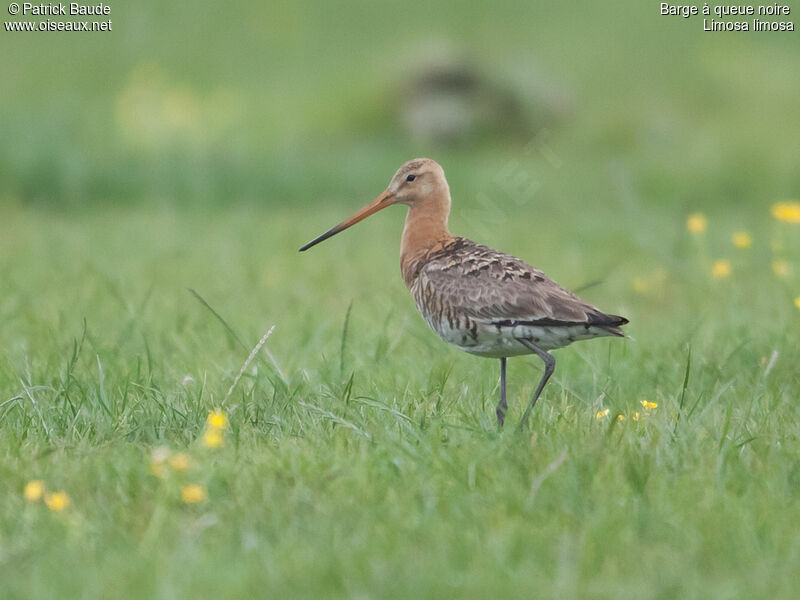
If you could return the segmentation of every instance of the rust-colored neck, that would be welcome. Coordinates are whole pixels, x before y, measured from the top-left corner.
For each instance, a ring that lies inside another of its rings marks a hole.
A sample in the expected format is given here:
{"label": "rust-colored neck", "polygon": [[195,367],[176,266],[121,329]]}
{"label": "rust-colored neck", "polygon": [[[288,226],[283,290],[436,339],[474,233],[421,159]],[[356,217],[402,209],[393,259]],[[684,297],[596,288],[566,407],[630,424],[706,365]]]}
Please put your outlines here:
{"label": "rust-colored neck", "polygon": [[450,207],[450,201],[449,190],[444,190],[434,196],[428,196],[422,201],[411,204],[406,217],[401,244],[401,265],[402,275],[406,286],[410,288],[417,271],[416,267],[432,248],[448,240],[452,237],[448,230],[448,219]]}

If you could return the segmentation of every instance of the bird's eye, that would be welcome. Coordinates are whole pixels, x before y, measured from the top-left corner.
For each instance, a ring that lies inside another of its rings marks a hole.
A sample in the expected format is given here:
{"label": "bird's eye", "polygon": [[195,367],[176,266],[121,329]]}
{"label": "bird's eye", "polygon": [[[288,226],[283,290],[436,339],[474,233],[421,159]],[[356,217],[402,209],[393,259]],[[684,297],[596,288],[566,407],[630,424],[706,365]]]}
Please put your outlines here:
{"label": "bird's eye", "polygon": [[406,177],[406,181],[409,182],[413,182],[416,178],[416,176],[412,174],[410,174]]}

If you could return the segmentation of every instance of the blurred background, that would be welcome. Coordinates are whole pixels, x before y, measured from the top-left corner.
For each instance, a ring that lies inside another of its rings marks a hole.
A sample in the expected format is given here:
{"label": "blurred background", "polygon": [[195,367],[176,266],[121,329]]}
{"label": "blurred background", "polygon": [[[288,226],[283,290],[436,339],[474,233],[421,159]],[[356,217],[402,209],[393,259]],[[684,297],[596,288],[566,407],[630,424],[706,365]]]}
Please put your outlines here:
{"label": "blurred background", "polygon": [[[601,279],[592,299],[614,311],[636,311],[635,295],[649,293],[648,307],[664,310],[679,297],[663,293],[682,278],[691,257],[700,279],[710,279],[712,260],[740,257],[729,236],[742,228],[757,240],[743,268],[765,272],[793,246],[768,213],[773,203],[797,197],[800,184],[799,45],[793,32],[703,32],[702,19],[661,16],[656,2],[556,3],[503,0],[484,6],[478,3],[340,2],[332,4],[285,2],[225,4],[203,1],[112,3],[110,33],[1,33],[3,94],[0,112],[0,210],[6,223],[2,273],[31,299],[43,290],[14,269],[25,256],[36,263],[48,251],[50,272],[84,279],[128,273],[119,295],[126,297],[148,281],[198,285],[198,279],[230,300],[229,309],[279,312],[323,286],[341,315],[358,290],[385,289],[390,306],[403,287],[395,273],[402,216],[385,213],[326,245],[328,253],[298,256],[295,249],[380,193],[398,166],[414,156],[432,156],[445,167],[454,196],[453,231],[524,257],[574,289]],[[699,211],[710,223],[701,248],[691,244],[684,220]],[[355,276],[346,268],[330,279],[331,259],[366,255],[376,253]],[[795,291],[784,286],[782,306],[791,311]],[[226,292],[251,285],[262,287],[241,298]],[[90,277],[74,265],[91,263]],[[25,302],[10,301],[9,315]]]}
{"label": "blurred background", "polygon": [[[798,57],[800,49],[794,33],[703,33],[702,20],[659,16],[658,5],[639,2],[580,2],[565,6],[542,2],[500,1],[484,8],[474,3],[340,2],[334,6],[289,2],[246,2],[234,6],[202,1],[111,3],[111,33],[8,33],[1,35],[3,100],[0,110],[0,194],[4,203],[62,210],[146,203],[181,206],[252,204],[303,211],[325,201],[360,203],[366,190],[379,190],[400,163],[413,156],[433,155],[461,185],[456,188],[460,205],[473,204],[498,173],[515,166],[543,186],[557,181],[537,203],[557,205],[580,190],[584,205],[617,200],[626,193],[651,204],[708,206],[723,199],[727,206],[758,201],[798,190]],[[530,143],[543,133],[560,169]],[[502,205],[509,200],[494,192],[490,200]]]}

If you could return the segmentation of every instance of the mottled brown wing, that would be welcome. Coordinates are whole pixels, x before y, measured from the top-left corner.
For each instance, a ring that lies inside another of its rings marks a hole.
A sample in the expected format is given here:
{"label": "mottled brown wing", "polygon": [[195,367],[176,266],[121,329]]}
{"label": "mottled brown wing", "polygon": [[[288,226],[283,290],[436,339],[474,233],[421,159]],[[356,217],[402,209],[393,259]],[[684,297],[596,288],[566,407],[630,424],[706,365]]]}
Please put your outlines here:
{"label": "mottled brown wing", "polygon": [[452,242],[429,256],[420,273],[421,281],[443,304],[471,317],[501,324],[505,321],[547,326],[587,324],[606,328],[621,336],[621,332],[611,330],[627,322],[625,318],[606,314],[556,283],[539,270],[517,258],[463,238],[455,238]]}

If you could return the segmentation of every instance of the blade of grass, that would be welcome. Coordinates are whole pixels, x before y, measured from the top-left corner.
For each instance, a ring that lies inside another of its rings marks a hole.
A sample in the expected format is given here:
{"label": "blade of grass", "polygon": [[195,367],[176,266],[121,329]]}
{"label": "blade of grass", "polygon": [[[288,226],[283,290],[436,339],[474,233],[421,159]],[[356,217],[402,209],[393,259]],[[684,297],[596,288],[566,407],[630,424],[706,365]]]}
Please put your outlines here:
{"label": "blade of grass", "polygon": [[198,292],[191,288],[186,288],[203,306],[211,312],[214,316],[223,326],[231,337],[235,341],[247,352],[248,348],[241,339],[223,317],[212,307],[208,303]]}
{"label": "blade of grass", "polygon": [[224,406],[247,368],[257,354],[270,336],[274,330],[275,326],[272,326],[261,338],[254,348],[252,350],[243,364],[227,392],[221,404]]}
{"label": "blade of grass", "polygon": [[351,312],[353,303],[352,299],[348,306],[346,313],[341,337],[340,356],[340,379],[342,378],[345,364],[345,351]]}
{"label": "blade of grass", "polygon": [[685,374],[683,382],[679,405],[680,410],[682,412],[684,405],[686,393],[688,386],[689,379],[690,375],[692,350],[690,345],[689,347],[686,365]]}
{"label": "blade of grass", "polygon": [[99,377],[98,388],[99,386],[99,392],[98,399],[102,407],[109,417],[114,418],[110,410],[107,397],[104,386],[104,381],[105,379],[103,370],[99,355],[96,355]]}
{"label": "blade of grass", "polygon": [[367,432],[361,429],[354,424],[338,416],[333,413],[311,404],[300,401],[298,401],[298,405],[310,411],[320,414],[329,420],[341,425],[352,430],[366,439],[372,442],[372,436]]}

